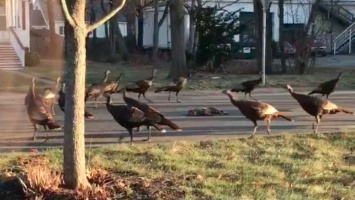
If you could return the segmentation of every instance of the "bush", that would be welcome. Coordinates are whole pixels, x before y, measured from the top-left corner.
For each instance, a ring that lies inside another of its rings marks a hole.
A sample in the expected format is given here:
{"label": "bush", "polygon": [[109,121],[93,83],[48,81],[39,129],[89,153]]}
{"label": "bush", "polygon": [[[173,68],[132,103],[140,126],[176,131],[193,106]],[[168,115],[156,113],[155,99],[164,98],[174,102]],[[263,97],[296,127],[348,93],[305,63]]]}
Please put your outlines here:
{"label": "bush", "polygon": [[25,65],[28,66],[36,66],[40,64],[41,63],[41,59],[39,53],[34,51],[30,51],[32,52],[26,52],[25,57]]}

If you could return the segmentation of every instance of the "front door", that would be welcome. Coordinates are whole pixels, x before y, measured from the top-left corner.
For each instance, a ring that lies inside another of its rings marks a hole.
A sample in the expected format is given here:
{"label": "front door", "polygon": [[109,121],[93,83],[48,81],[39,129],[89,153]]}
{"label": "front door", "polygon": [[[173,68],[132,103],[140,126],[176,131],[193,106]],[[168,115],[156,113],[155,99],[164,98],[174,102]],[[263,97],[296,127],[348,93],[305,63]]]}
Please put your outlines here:
{"label": "front door", "polygon": [[5,43],[9,42],[9,32],[7,31],[6,20],[6,11],[5,2],[7,1],[1,1],[3,2],[1,6],[1,2],[0,5],[0,43]]}

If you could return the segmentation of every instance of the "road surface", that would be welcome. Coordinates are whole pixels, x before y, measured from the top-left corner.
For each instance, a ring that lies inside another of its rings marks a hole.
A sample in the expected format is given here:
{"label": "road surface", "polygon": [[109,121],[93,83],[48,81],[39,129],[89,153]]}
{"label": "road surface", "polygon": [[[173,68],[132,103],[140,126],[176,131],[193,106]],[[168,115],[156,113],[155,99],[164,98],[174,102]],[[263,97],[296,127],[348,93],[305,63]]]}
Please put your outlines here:
{"label": "road surface", "polygon": [[[154,129],[150,143],[156,142],[160,143],[179,140],[199,140],[232,138],[250,135],[253,129],[251,122],[241,115],[238,109],[232,106],[227,96],[218,91],[198,91],[194,92],[188,91],[183,91],[180,97],[181,103],[175,103],[175,99],[172,94],[172,102],[167,102],[167,93],[156,94],[150,93],[146,96],[154,101],[150,105],[160,111],[168,118],[172,120],[180,126],[184,130],[181,132],[175,132],[166,127],[167,133],[160,133]],[[31,149],[40,149],[50,147],[58,147],[62,146],[63,140],[63,131],[55,131],[49,132],[50,138],[48,142],[44,143],[44,133],[42,127],[38,135],[38,140],[34,141],[30,140],[33,133],[33,128],[29,121],[25,110],[24,101],[25,94],[7,93],[1,93],[0,98],[0,152],[17,151],[28,151]],[[310,133],[314,118],[305,113],[287,91],[278,92],[258,89],[256,89],[253,96],[259,100],[272,104],[280,111],[284,112],[294,119],[294,123],[280,119],[273,120],[271,124],[271,134],[276,134],[285,133],[289,134],[296,133]],[[111,116],[107,111],[104,104],[98,108],[93,107],[93,103],[91,100],[87,105],[88,111],[93,113],[95,118],[86,121],[86,129],[85,136],[87,145],[94,146],[122,143],[128,143],[129,139],[127,131],[114,121]],[[355,116],[344,114],[338,114],[336,115],[328,115],[323,118],[319,128],[319,132],[332,131],[343,131],[350,130],[355,128]],[[212,106],[225,111],[229,113],[229,116],[199,117],[190,117],[186,116],[187,110],[207,106]],[[330,96],[330,100],[339,105],[355,111],[354,103],[355,91],[339,91]],[[133,139],[138,143],[143,143],[142,140],[146,139],[146,129],[142,127],[141,133],[137,133]],[[63,125],[63,114],[56,105],[56,121]],[[266,135],[264,122],[260,120],[257,135]],[[115,94],[112,99],[115,104],[123,104],[122,94]],[[118,140],[120,134],[125,134],[126,137],[119,143]],[[136,94],[128,93],[129,96],[136,98]],[[244,96],[240,94],[239,97]]]}

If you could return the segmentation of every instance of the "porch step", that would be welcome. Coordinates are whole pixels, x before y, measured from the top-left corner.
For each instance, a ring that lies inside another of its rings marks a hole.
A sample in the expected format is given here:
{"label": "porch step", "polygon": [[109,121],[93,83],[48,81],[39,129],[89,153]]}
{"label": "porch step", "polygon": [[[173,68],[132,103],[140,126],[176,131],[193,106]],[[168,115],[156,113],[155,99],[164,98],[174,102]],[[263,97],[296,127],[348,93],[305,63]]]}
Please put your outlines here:
{"label": "porch step", "polygon": [[11,44],[0,44],[0,70],[10,71],[23,69],[21,62],[18,57],[16,53]]}

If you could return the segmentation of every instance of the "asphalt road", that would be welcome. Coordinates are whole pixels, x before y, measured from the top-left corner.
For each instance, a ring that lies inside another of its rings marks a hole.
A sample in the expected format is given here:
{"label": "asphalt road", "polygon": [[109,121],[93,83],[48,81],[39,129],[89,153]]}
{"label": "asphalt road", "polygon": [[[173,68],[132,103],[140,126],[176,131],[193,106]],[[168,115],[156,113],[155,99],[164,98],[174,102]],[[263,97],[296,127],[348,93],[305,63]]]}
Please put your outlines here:
{"label": "asphalt road", "polygon": [[[251,122],[241,115],[238,109],[232,106],[227,96],[218,91],[187,92],[182,91],[180,99],[183,103],[175,103],[175,98],[173,97],[171,102],[167,102],[167,93],[156,94],[150,93],[146,96],[154,101],[150,105],[160,111],[168,118],[172,120],[180,126],[183,130],[182,132],[175,132],[167,128],[167,133],[160,133],[154,129],[150,143],[156,142],[160,143],[179,140],[199,140],[233,138],[250,135],[253,129]],[[38,141],[32,141],[33,128],[29,121],[25,110],[24,101],[25,94],[3,93],[0,96],[0,152],[19,151],[28,151],[31,149],[40,149],[50,147],[58,147],[62,146],[63,140],[63,131],[49,131],[50,140],[44,144],[44,138],[45,134],[42,128],[38,135]],[[305,113],[287,91],[277,92],[269,90],[256,90],[253,96],[259,100],[272,104],[280,111],[284,112],[294,119],[294,123],[280,119],[273,120],[271,124],[271,135],[283,133],[289,134],[300,133],[311,133],[311,126],[314,121],[314,118]],[[94,103],[90,101],[87,105],[87,109],[94,114],[95,119],[86,120],[86,144],[92,146],[97,146],[111,144],[118,144],[118,137],[124,133],[126,137],[119,143],[128,143],[129,139],[127,131],[114,121],[104,105],[98,108],[93,107]],[[328,115],[323,118],[319,128],[319,132],[353,130],[355,127],[355,116],[344,114],[338,114],[336,115]],[[212,106],[230,113],[228,116],[200,117],[190,117],[186,116],[187,110],[207,106]],[[355,111],[355,91],[340,91],[335,93],[329,98],[332,102]],[[146,129],[142,127],[141,132],[135,135],[134,140],[138,143],[148,143],[141,140],[146,139]],[[63,125],[63,114],[56,105],[56,121]],[[266,135],[265,127],[263,121],[259,121],[259,128],[256,135]],[[123,104],[122,94],[115,94],[112,101],[116,104]],[[128,93],[129,96],[136,98],[136,94]]]}

